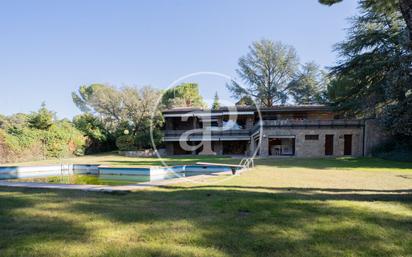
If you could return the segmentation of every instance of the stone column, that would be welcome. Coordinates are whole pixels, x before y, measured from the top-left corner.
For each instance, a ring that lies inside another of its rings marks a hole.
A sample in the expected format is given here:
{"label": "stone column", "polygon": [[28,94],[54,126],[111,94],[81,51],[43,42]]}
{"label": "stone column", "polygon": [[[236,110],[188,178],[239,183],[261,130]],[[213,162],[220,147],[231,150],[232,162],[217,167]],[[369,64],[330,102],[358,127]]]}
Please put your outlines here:
{"label": "stone column", "polygon": [[253,137],[250,138],[249,151],[249,156],[252,156],[254,153],[256,149],[256,146],[255,141]]}

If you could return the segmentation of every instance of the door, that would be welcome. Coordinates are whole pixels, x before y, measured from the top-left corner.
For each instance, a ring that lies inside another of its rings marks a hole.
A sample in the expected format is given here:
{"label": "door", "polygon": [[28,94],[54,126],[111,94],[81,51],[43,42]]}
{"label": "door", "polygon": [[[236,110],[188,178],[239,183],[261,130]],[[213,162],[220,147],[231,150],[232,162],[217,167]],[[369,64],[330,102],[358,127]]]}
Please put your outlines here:
{"label": "door", "polygon": [[344,135],[344,155],[352,155],[352,135]]}
{"label": "door", "polygon": [[325,155],[333,155],[333,143],[334,139],[333,141],[334,136],[332,135],[325,135]]}

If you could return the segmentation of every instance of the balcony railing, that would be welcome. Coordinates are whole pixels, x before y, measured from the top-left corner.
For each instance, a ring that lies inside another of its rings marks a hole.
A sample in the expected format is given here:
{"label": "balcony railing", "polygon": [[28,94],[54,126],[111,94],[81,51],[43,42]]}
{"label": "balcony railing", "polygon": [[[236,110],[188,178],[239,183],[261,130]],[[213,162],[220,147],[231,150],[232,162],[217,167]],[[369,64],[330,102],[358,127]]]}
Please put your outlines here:
{"label": "balcony railing", "polygon": [[361,127],[365,124],[363,120],[349,120],[345,119],[327,120],[313,120],[306,119],[302,120],[265,120],[261,122],[262,123],[257,122],[252,130],[253,131],[258,130],[261,123],[264,128],[277,127]]}
{"label": "balcony railing", "polygon": [[[212,136],[249,136],[250,134],[250,130],[246,129],[242,129],[238,130],[206,130],[204,131],[211,132]],[[164,132],[164,136],[167,137],[176,137],[181,135],[187,131],[188,130],[165,130]],[[196,132],[190,134],[193,136],[194,135],[201,135],[206,132],[200,131]]]}

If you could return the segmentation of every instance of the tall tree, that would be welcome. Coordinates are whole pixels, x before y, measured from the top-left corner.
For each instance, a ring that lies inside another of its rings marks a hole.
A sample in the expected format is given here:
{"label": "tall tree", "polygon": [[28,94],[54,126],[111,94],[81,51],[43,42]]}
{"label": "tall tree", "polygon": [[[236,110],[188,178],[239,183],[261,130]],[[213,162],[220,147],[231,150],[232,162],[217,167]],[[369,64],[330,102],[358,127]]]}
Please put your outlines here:
{"label": "tall tree", "polygon": [[218,110],[220,108],[220,104],[218,94],[219,93],[215,92],[214,100],[212,105],[212,109],[214,110]]}
{"label": "tall tree", "polygon": [[298,73],[296,77],[290,84],[290,94],[296,104],[320,104],[325,102],[325,96],[327,83],[328,83],[327,79],[326,72],[320,69],[318,65],[313,62],[310,62],[303,65],[302,70]]}
{"label": "tall tree", "polygon": [[245,96],[253,97],[256,102],[265,107],[270,107],[277,103],[284,103],[287,101],[290,83],[293,79],[298,69],[298,58],[295,49],[290,46],[268,40],[260,40],[252,43],[247,54],[239,59],[239,67],[236,71],[241,80],[246,84],[244,88],[234,81],[226,86],[232,93],[234,97],[241,98]]}
{"label": "tall tree", "polygon": [[[412,0],[360,0],[360,4],[364,7],[368,8],[372,8],[376,11],[385,12],[389,10],[393,10],[396,9],[400,11],[405,22],[407,26],[409,34],[409,45],[412,49]],[[320,3],[328,5],[332,5],[336,3],[342,2],[344,0],[319,0]]]}
{"label": "tall tree", "polygon": [[412,78],[411,73],[412,53],[409,44],[407,27],[399,11],[393,9],[377,10],[371,6],[362,5],[362,12],[360,16],[354,18],[346,41],[336,45],[341,58],[337,66],[332,68],[332,74],[335,78],[328,90],[335,107],[347,114],[363,117],[376,117],[381,119],[389,130],[395,135],[412,137],[412,118],[411,114],[412,104]]}
{"label": "tall tree", "polygon": [[183,83],[179,85],[169,89],[164,92],[162,99],[163,104],[168,108],[183,107],[200,107],[202,108],[206,106],[201,95],[200,96],[199,88],[198,84],[194,83]]}
{"label": "tall tree", "polygon": [[47,109],[45,103],[43,102],[40,109],[36,112],[33,112],[33,113],[29,115],[29,117],[28,121],[29,127],[34,128],[41,130],[46,130],[50,128],[53,125],[54,119],[55,114],[51,111]]}
{"label": "tall tree", "polygon": [[[79,93],[73,93],[73,100],[80,109],[98,116],[103,123],[105,128],[113,135],[123,134],[124,129],[130,130],[130,136],[136,138],[136,142],[140,147],[150,147],[150,126],[152,125],[155,130],[159,129],[163,121],[161,114],[161,109],[155,108],[157,101],[161,96],[161,92],[149,86],[141,88],[133,87],[124,87],[120,89],[105,85],[95,84],[93,85],[80,87]],[[144,143],[137,138],[145,138]]]}

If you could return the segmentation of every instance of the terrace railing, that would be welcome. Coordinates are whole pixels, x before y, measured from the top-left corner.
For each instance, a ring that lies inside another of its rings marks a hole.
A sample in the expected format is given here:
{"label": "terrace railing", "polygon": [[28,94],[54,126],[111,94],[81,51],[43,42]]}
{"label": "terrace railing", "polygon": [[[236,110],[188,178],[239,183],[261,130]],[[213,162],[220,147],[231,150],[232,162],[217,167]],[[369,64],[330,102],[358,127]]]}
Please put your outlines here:
{"label": "terrace railing", "polygon": [[[213,136],[249,136],[250,134],[250,130],[246,129],[241,129],[237,130],[211,130],[212,137]],[[165,130],[164,132],[164,136],[167,137],[176,137],[181,135],[187,131],[188,130]],[[200,135],[204,132],[200,131],[192,134],[190,135]]]}
{"label": "terrace railing", "polygon": [[261,124],[265,128],[290,127],[288,128],[301,127],[319,127],[317,128],[324,127],[360,127],[364,126],[364,120],[337,119],[333,120],[312,120],[306,119],[298,120],[294,120],[265,120],[260,123],[258,121],[254,126],[253,131],[257,131]]}

